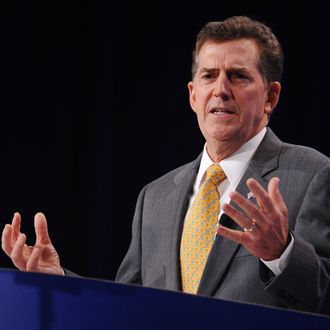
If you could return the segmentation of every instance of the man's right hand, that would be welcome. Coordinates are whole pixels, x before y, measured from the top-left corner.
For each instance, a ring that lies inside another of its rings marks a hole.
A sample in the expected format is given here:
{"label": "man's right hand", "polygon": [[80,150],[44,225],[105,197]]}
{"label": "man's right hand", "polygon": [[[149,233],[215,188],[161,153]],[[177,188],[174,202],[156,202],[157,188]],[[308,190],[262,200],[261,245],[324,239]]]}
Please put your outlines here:
{"label": "man's right hand", "polygon": [[63,271],[60,265],[60,259],[54,247],[51,242],[49,237],[46,218],[43,213],[37,213],[34,219],[34,223],[36,235],[36,242],[34,246],[30,246],[26,245],[26,235],[20,232],[21,217],[19,213],[15,213],[11,224],[6,224],[2,233],[2,248],[6,254],[10,257],[15,266],[20,270],[25,271],[38,272],[63,275]]}

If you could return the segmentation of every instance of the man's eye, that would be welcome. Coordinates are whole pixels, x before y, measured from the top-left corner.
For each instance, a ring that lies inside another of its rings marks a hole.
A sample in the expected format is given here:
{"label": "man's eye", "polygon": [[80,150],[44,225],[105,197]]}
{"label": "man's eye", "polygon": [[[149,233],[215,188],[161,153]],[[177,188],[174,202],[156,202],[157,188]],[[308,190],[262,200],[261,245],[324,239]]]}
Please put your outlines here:
{"label": "man's eye", "polygon": [[217,76],[215,74],[207,73],[208,74],[203,74],[202,77],[202,79],[206,79],[206,80],[215,78]]}
{"label": "man's eye", "polygon": [[250,78],[247,75],[239,73],[234,73],[229,77],[233,80],[246,80]]}

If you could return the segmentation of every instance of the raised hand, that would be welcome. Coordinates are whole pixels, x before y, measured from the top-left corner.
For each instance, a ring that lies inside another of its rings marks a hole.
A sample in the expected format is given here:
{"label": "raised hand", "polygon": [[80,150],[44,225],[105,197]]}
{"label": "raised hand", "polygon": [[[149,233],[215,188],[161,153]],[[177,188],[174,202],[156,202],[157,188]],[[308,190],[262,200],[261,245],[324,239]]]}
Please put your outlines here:
{"label": "raised hand", "polygon": [[290,238],[288,227],[288,213],[287,208],[279,190],[279,179],[274,177],[270,181],[268,187],[268,191],[265,191],[257,181],[253,179],[248,179],[247,184],[250,190],[254,195],[257,201],[257,205],[247,199],[237,192],[232,192],[231,197],[232,201],[240,207],[244,212],[240,212],[228,204],[223,204],[223,210],[229,216],[239,225],[243,228],[243,231],[237,230],[232,230],[222,226],[218,226],[218,233],[223,236],[236,242],[243,245],[250,253],[259,258],[269,261],[279,258],[287,246]]}
{"label": "raised hand", "polygon": [[36,235],[36,241],[35,245],[31,246],[26,245],[26,235],[20,232],[21,222],[21,217],[19,213],[15,213],[11,224],[6,224],[2,233],[2,248],[6,254],[10,257],[15,266],[20,270],[25,271],[38,272],[56,274],[63,274],[59,257],[49,238],[47,223],[45,216],[41,213],[37,213],[34,219],[34,223]]}

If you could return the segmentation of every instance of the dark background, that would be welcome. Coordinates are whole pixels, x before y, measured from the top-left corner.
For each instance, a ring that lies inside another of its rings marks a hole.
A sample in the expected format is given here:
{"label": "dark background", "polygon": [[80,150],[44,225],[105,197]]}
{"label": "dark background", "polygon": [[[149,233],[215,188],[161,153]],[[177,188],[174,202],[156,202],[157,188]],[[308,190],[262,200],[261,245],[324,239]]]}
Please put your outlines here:
{"label": "dark background", "polygon": [[[23,218],[22,229],[28,236],[30,245],[34,243],[33,216],[38,211],[43,211],[47,217],[52,240],[60,255],[63,266],[84,276],[112,279],[129,245],[131,225],[137,195],[145,184],[170,170],[195,158],[201,151],[204,143],[188,101],[187,83],[190,79],[191,54],[196,33],[209,20],[221,20],[233,15],[247,14],[268,24],[281,40],[285,56],[285,70],[281,100],[269,125],[282,139],[292,143],[308,145],[330,156],[328,132],[329,66],[329,24],[328,13],[321,1],[292,4],[293,10],[288,9],[289,2],[253,1],[156,1],[151,5],[142,2],[108,1],[73,2],[25,1],[21,0],[0,5],[1,50],[0,61],[1,106],[0,117],[0,228],[10,221],[15,210],[21,212]],[[0,267],[12,267],[9,258],[0,252]]]}

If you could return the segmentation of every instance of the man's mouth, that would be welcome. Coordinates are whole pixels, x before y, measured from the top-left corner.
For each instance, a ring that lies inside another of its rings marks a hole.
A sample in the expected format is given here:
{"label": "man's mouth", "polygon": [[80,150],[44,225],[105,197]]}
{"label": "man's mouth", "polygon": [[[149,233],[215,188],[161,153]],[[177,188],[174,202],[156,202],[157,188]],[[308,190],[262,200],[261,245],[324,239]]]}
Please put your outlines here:
{"label": "man's mouth", "polygon": [[221,108],[214,108],[212,109],[211,109],[210,113],[217,115],[226,115],[235,114],[235,112],[233,110]]}

